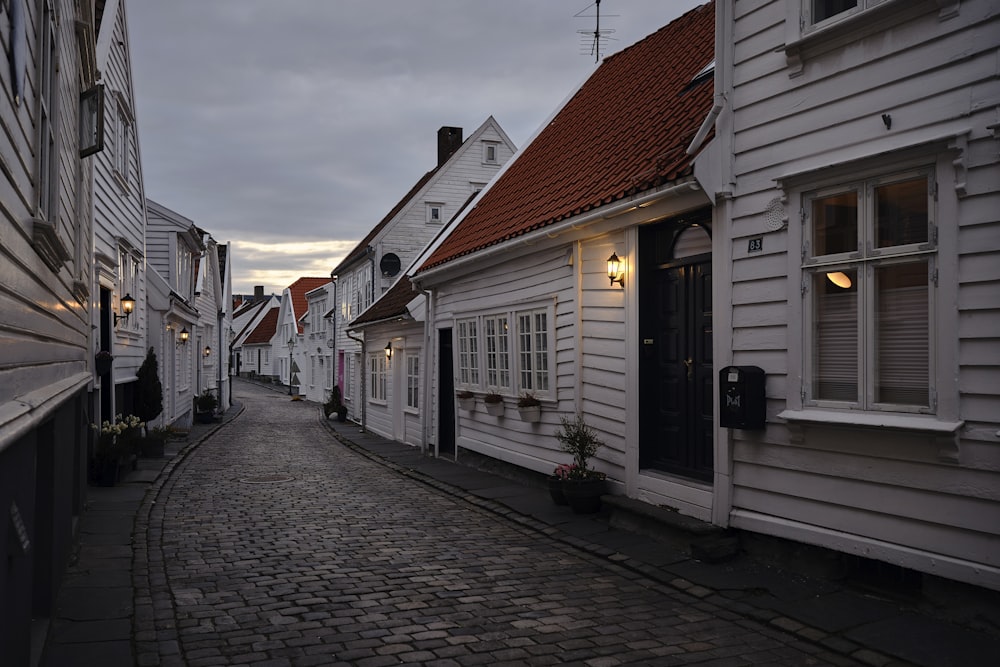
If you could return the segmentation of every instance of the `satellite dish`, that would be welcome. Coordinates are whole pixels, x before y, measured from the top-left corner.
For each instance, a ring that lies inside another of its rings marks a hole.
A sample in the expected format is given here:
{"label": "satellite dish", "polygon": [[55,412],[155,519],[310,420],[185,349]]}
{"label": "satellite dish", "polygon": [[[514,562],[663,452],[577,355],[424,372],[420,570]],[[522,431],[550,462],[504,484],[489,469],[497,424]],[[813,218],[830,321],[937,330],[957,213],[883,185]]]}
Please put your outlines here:
{"label": "satellite dish", "polygon": [[400,258],[395,253],[388,253],[382,256],[380,263],[380,269],[383,275],[387,277],[393,277],[399,273],[401,266]]}

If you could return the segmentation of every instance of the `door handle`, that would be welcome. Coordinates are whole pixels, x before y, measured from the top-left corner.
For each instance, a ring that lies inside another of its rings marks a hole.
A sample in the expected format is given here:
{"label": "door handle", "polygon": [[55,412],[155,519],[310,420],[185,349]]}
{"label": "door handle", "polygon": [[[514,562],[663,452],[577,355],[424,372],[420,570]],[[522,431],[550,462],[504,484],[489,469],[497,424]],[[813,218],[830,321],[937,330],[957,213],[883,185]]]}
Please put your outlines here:
{"label": "door handle", "polygon": [[687,377],[689,381],[693,378],[693,358],[688,358],[683,361],[687,371]]}

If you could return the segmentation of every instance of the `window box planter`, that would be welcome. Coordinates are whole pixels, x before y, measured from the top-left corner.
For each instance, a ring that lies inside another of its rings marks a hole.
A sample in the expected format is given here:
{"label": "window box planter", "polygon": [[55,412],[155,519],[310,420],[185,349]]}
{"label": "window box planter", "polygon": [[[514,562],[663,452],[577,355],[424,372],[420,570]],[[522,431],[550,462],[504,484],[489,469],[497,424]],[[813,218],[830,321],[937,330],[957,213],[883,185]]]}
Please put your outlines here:
{"label": "window box planter", "polygon": [[470,411],[474,410],[475,404],[475,396],[470,392],[466,391],[456,392],[456,396],[460,409],[466,411]]}
{"label": "window box planter", "polygon": [[503,416],[505,407],[503,398],[500,394],[494,393],[489,393],[484,396],[484,402],[488,414],[492,416],[499,417]]}
{"label": "window box planter", "polygon": [[517,407],[521,420],[530,423],[534,423],[540,421],[541,403],[532,393],[524,393],[519,398],[517,402]]}

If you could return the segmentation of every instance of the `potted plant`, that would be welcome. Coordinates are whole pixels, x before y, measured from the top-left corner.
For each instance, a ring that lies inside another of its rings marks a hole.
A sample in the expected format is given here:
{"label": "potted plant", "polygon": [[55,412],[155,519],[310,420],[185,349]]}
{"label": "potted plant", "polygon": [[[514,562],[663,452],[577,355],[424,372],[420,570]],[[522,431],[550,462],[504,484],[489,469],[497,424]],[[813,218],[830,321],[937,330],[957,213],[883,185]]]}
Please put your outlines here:
{"label": "potted plant", "polygon": [[541,402],[532,392],[525,392],[520,395],[517,402],[517,407],[521,420],[532,423],[540,421],[540,410]]}
{"label": "potted plant", "polygon": [[577,413],[572,420],[565,416],[560,417],[561,426],[554,434],[560,445],[561,450],[573,456],[573,462],[559,472],[562,467],[556,469],[562,480],[562,490],[569,505],[575,513],[593,513],[599,511],[601,504],[601,496],[605,489],[605,474],[589,468],[589,461],[604,443],[597,437],[596,431],[586,424],[582,414]]}
{"label": "potted plant", "polygon": [[118,483],[120,474],[119,470],[122,459],[126,451],[124,440],[120,437],[124,430],[123,425],[119,422],[104,421],[100,426],[94,424],[90,425],[96,432],[93,458],[91,462],[91,478],[94,483],[99,486],[111,487]]}
{"label": "potted plant", "polygon": [[484,396],[483,400],[488,414],[498,417],[502,416],[504,412],[504,400],[502,395],[494,391],[491,391]]}
{"label": "potted plant", "polygon": [[95,355],[95,373],[99,376],[105,375],[111,371],[114,357],[108,350],[100,350]]}
{"label": "potted plant", "polygon": [[195,418],[198,423],[211,423],[214,419],[214,414],[218,404],[218,400],[210,389],[205,389],[195,400]]}
{"label": "potted plant", "polygon": [[461,390],[455,393],[461,410],[470,411],[474,410],[475,402],[475,396],[471,391]]}
{"label": "potted plant", "polygon": [[141,451],[145,422],[135,415],[120,415],[116,417],[119,429],[118,442],[121,446],[123,462],[129,464],[132,469],[136,469],[136,461]]}
{"label": "potted plant", "polygon": [[348,410],[347,406],[342,403],[341,396],[341,392],[339,386],[334,386],[331,391],[328,399],[324,406],[324,413],[327,418],[336,413],[338,422],[345,422],[347,416]]}
{"label": "potted plant", "polygon": [[168,427],[156,427],[147,431],[146,435],[141,442],[141,455],[145,458],[162,458],[164,454],[165,441],[170,437],[170,431]]}

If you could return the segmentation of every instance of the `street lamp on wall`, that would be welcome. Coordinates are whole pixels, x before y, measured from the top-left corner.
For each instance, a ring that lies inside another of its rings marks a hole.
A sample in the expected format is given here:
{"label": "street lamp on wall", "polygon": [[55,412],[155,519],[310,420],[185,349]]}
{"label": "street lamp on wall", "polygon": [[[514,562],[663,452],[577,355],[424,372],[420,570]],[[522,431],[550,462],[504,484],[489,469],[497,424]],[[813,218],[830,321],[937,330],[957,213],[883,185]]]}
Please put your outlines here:
{"label": "street lamp on wall", "polygon": [[387,361],[392,359],[392,347],[391,342],[390,340],[384,348]]}
{"label": "street lamp on wall", "polygon": [[184,326],[179,333],[179,339],[181,343],[187,343],[189,339],[190,335],[189,331]]}
{"label": "street lamp on wall", "polygon": [[616,282],[624,289],[624,274],[625,270],[624,263],[617,255],[614,251],[607,261],[608,269],[608,276],[610,280],[610,285],[613,286]]}
{"label": "street lamp on wall", "polygon": [[123,320],[128,321],[130,314],[133,312],[135,304],[135,299],[128,293],[120,299],[120,306],[122,314],[113,313],[114,319],[114,326],[117,327],[119,320]]}
{"label": "street lamp on wall", "polygon": [[203,356],[206,357],[210,356],[211,352],[211,348],[210,346],[206,346],[203,351]]}

